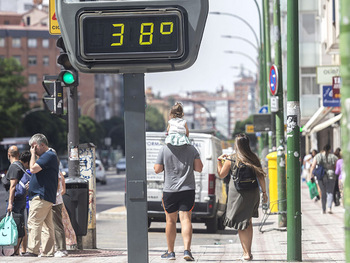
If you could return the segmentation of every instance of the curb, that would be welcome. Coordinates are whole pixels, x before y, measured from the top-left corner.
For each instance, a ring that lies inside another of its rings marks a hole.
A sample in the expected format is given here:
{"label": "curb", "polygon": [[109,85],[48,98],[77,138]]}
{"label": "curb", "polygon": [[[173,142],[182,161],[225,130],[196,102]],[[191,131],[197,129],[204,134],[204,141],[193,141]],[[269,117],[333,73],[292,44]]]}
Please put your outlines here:
{"label": "curb", "polygon": [[122,219],[126,218],[126,210],[125,206],[121,206],[113,208],[112,208],[96,214],[96,219],[101,220],[118,219]]}

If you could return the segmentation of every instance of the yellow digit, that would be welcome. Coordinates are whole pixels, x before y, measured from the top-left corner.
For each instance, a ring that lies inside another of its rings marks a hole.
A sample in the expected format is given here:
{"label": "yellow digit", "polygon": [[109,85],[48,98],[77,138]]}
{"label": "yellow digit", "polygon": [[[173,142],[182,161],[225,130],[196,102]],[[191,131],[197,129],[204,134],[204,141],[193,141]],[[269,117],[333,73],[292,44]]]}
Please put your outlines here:
{"label": "yellow digit", "polygon": [[[160,33],[163,35],[170,35],[173,31],[173,22],[162,22],[161,25],[160,29]],[[164,27],[166,26],[170,26],[169,31],[164,31]]]}
{"label": "yellow digit", "polygon": [[121,46],[123,45],[123,41],[124,35],[123,37],[124,31],[124,24],[113,24],[113,27],[117,27],[116,28],[120,27],[120,33],[115,33],[111,35],[114,37],[120,37],[119,42],[112,43],[111,46]]}
{"label": "yellow digit", "polygon": [[[142,45],[151,45],[153,40],[154,24],[152,23],[142,23],[141,26],[140,33],[139,44]],[[144,41],[144,36],[149,36],[149,41]],[[150,27],[149,30],[149,32],[144,32],[145,28],[146,27]]]}

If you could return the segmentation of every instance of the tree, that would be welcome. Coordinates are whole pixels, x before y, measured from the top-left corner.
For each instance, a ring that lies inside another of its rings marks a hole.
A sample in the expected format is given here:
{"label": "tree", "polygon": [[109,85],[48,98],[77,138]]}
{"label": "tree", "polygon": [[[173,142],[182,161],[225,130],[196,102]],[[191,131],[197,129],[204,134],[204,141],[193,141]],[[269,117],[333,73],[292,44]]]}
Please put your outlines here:
{"label": "tree", "polygon": [[40,133],[44,134],[47,138],[49,143],[49,146],[55,149],[58,154],[62,154],[67,152],[67,125],[66,121],[53,114],[46,110],[38,109],[39,110],[34,110],[25,116],[23,120],[23,136],[26,136],[30,137],[36,133]]}
{"label": "tree", "polygon": [[25,84],[25,78],[21,74],[23,67],[19,64],[17,60],[13,58],[0,58],[0,127],[2,127],[0,133],[0,140],[4,137],[10,137],[17,136],[19,131],[22,120],[22,114],[26,112],[29,109],[28,104],[20,90]]}
{"label": "tree", "polygon": [[163,117],[161,113],[155,108],[151,106],[147,106],[145,114],[146,114],[146,124],[147,122],[146,129],[148,131],[164,131],[165,129],[165,122]]}
{"label": "tree", "polygon": [[100,147],[101,146],[104,132],[104,130],[101,125],[95,122],[91,117],[87,116],[83,116],[79,118],[79,142],[82,143],[92,143],[98,147]]}
{"label": "tree", "polygon": [[111,138],[111,146],[116,149],[119,145],[125,152],[125,140],[124,123],[124,119],[119,117],[112,117],[111,119],[101,122],[101,126],[102,126],[105,132],[104,135],[105,138]]}
{"label": "tree", "polygon": [[[253,124],[253,114],[246,119],[247,120],[241,121],[237,121],[235,127],[233,134],[232,135],[234,139],[236,135],[241,133],[245,133],[245,126],[248,124]],[[256,147],[257,142],[257,138],[255,134],[247,134],[247,135],[249,138],[252,149],[255,149]]]}

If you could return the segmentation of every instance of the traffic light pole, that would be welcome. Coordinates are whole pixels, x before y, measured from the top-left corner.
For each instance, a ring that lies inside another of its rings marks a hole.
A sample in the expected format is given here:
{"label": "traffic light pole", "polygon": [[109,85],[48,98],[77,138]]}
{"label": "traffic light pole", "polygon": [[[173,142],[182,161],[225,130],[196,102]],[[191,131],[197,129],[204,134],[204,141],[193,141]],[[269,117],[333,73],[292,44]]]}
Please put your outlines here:
{"label": "traffic light pole", "polygon": [[344,209],[345,207],[344,221],[345,229],[344,227],[345,235],[345,250],[346,262],[350,262],[350,175],[350,164],[349,166],[350,158],[349,146],[350,134],[350,130],[348,126],[350,115],[349,101],[350,95],[350,74],[348,68],[349,63],[350,51],[348,45],[350,38],[350,33],[348,29],[348,24],[345,19],[348,15],[350,10],[350,3],[344,0],[340,0],[340,17],[344,18],[340,20],[340,47],[341,69],[342,84],[341,89],[341,103],[342,115],[343,113],[341,124],[342,144],[343,164],[344,174],[347,174],[345,181],[344,188]]}
{"label": "traffic light pole", "polygon": [[287,261],[302,261],[301,232],[301,208],[300,179],[300,119],[299,86],[299,38],[298,31],[299,27],[298,18],[298,1],[292,0],[287,0],[287,100],[287,184]]}
{"label": "traffic light pole", "polygon": [[124,115],[125,125],[125,141],[126,163],[126,197],[127,219],[127,233],[128,255],[128,262],[139,263],[148,263],[148,228],[147,205],[147,189],[146,166],[146,151],[145,128],[145,105],[144,74],[139,73],[131,74],[123,74],[124,86],[124,99],[125,111]]}
{"label": "traffic light pole", "polygon": [[[285,152],[284,123],[284,114],[283,91],[282,65],[281,44],[281,36],[280,13],[280,0],[274,0],[274,28],[279,32],[276,32],[275,47],[275,64],[277,68],[278,72],[278,88],[277,92],[278,102],[278,110],[276,113],[276,136],[277,158],[277,164],[278,186],[278,200],[286,200],[286,179]],[[287,221],[286,214],[280,214],[278,219],[279,227],[287,227]],[[278,209],[280,211],[287,211],[287,203],[283,201],[284,202],[280,202]]]}

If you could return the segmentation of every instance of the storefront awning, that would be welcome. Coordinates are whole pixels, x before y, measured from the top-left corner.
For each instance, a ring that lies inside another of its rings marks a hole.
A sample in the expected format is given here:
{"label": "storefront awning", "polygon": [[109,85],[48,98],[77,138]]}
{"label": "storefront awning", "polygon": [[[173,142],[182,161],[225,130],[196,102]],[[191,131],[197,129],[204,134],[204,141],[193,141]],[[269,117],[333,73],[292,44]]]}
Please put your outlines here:
{"label": "storefront awning", "polygon": [[338,115],[331,118],[325,121],[324,122],[317,125],[309,132],[311,133],[315,133],[320,131],[328,127],[341,119],[342,115],[343,114],[338,114]]}
{"label": "storefront awning", "polygon": [[303,125],[303,130],[302,135],[304,136],[310,133],[312,129],[322,121],[332,109],[332,107],[325,107],[321,106],[314,114],[304,126]]}

